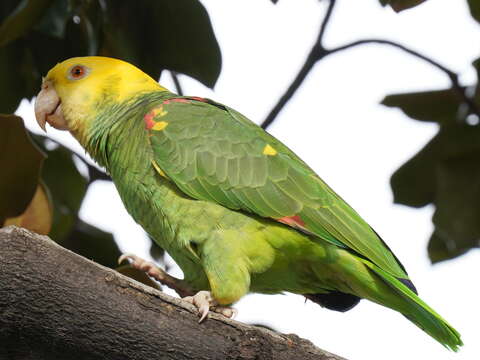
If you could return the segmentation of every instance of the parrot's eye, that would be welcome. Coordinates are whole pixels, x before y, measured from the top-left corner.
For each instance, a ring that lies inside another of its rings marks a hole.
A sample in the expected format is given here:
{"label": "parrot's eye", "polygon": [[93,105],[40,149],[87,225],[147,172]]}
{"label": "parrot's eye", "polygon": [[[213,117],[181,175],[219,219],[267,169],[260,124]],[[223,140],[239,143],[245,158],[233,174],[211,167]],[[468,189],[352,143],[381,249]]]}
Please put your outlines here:
{"label": "parrot's eye", "polygon": [[68,78],[72,80],[78,80],[84,78],[88,73],[88,68],[84,67],[86,66],[78,65],[74,65],[69,71]]}

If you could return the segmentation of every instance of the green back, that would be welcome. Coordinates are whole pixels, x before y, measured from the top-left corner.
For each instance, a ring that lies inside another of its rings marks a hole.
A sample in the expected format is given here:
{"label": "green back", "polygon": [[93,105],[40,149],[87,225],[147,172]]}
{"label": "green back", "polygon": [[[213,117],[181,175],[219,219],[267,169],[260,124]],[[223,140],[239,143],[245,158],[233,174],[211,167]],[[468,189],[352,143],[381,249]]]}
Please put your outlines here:
{"label": "green back", "polygon": [[215,202],[231,209],[245,211],[276,220],[318,237],[319,241],[323,240],[351,250],[370,260],[391,275],[401,278],[407,278],[405,271],[393,254],[367,223],[297,156],[279,141],[239,113],[213,101],[199,98],[177,97],[173,94],[170,99],[154,102],[144,117],[156,167],[184,192],[192,198]]}

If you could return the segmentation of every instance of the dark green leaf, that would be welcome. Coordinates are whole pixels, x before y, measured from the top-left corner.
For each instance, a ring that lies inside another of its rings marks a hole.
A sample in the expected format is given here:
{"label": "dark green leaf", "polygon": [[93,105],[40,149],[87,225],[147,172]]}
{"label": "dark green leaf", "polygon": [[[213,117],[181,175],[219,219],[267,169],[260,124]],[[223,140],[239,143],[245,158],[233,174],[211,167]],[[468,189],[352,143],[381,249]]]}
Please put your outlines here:
{"label": "dark green leaf", "polygon": [[13,113],[17,108],[19,103],[24,96],[25,92],[25,85],[19,77],[17,71],[12,71],[12,69],[18,68],[19,61],[21,60],[23,51],[21,46],[17,43],[13,43],[0,48],[0,113]]}
{"label": "dark green leaf", "polygon": [[34,135],[35,141],[47,152],[48,156],[43,168],[42,177],[50,190],[53,207],[53,224],[49,236],[61,245],[77,253],[106,266],[114,268],[120,253],[112,235],[84,222],[77,217],[88,186],[88,180],[80,174],[73,160],[77,155],[68,149],[60,145],[51,150],[47,150],[53,142],[44,136]]}
{"label": "dark green leaf", "polygon": [[70,1],[60,0],[53,0],[53,4],[48,8],[44,15],[36,25],[35,29],[47,35],[58,38],[63,38],[65,35],[65,30],[67,22],[72,19],[73,12]]}
{"label": "dark green leaf", "polygon": [[77,220],[77,215],[86,192],[87,188],[87,180],[80,174],[73,161],[73,155],[69,150],[63,147],[60,147],[48,152],[48,158],[45,162],[42,173],[42,178],[45,182],[50,190],[54,208],[53,226],[50,235],[52,239],[60,243],[70,234]]}
{"label": "dark green leaf", "polygon": [[72,251],[107,267],[114,268],[118,267],[117,261],[121,254],[119,249],[114,240],[112,234],[99,229],[79,219],[78,218],[73,230],[66,239],[63,240],[59,243],[66,248]]}
{"label": "dark green leaf", "polygon": [[434,169],[439,150],[437,145],[436,136],[429,143],[412,158],[398,169],[392,176],[390,181],[394,197],[394,202],[414,207],[421,207],[433,202],[434,196],[434,190],[435,178]]}
{"label": "dark green leaf", "polygon": [[391,184],[394,195],[394,202],[415,207],[420,207],[433,202],[435,198],[437,171],[438,164],[443,161],[452,157],[460,157],[471,152],[480,151],[480,128],[466,125],[455,125],[457,126],[443,127],[435,137],[421,150],[411,159],[403,165],[392,175]]}
{"label": "dark green leaf", "polygon": [[[457,247],[455,240],[451,239],[444,235],[439,235],[437,231],[435,231],[430,238],[427,249],[429,258],[432,263],[437,263],[441,261],[452,259],[461,255],[462,255],[473,247],[465,248]],[[450,245],[454,245],[451,247],[446,247]],[[478,247],[478,241],[476,246]]]}
{"label": "dark green leaf", "polygon": [[427,0],[380,0],[380,2],[383,6],[388,5],[392,7],[394,11],[399,12],[410,8],[418,5],[422,3]]}
{"label": "dark green leaf", "polygon": [[85,56],[92,55],[90,52],[92,46],[89,42],[89,39],[85,33],[81,25],[76,24],[71,20],[66,24],[65,39],[59,39],[55,37],[49,36],[39,32],[32,32],[25,40],[26,47],[30,50],[38,73],[44,76],[55,64],[65,59],[76,56]]}
{"label": "dark green leaf", "polygon": [[416,155],[393,174],[391,182],[395,202],[411,206],[423,206],[433,202],[436,208],[433,221],[435,225],[435,232],[432,236],[429,247],[429,254],[433,262],[457,256],[471,248],[477,246],[480,235],[480,160],[480,126],[459,125],[443,126],[435,137]]}
{"label": "dark green leaf", "polygon": [[48,190],[44,184],[40,181],[33,197],[30,203],[22,214],[16,217],[6,219],[4,226],[14,225],[28,229],[39,234],[47,235],[51,229],[53,215],[53,211]]}
{"label": "dark green leaf", "polygon": [[6,18],[8,18],[14,11],[19,5],[19,0],[3,0],[1,1],[0,2],[0,24],[2,24]]}
{"label": "dark green leaf", "polygon": [[22,0],[15,10],[4,20],[0,27],[0,47],[5,45],[22,36],[44,15],[53,0]]}
{"label": "dark green leaf", "polygon": [[30,202],[34,194],[37,187],[40,172],[45,155],[41,152],[39,148],[32,143],[25,129],[21,118],[13,115],[0,115],[0,166],[1,170],[0,183],[0,226],[7,217],[14,217],[23,213]]}
{"label": "dark green leaf", "polygon": [[480,170],[479,162],[480,148],[478,151],[458,158],[453,158],[439,164],[437,168],[437,188],[435,201],[436,209],[433,219],[435,231],[430,240],[428,248],[429,256],[433,263],[458,256],[473,248],[480,246]]}
{"label": "dark green leaf", "polygon": [[459,111],[461,103],[461,100],[456,91],[450,89],[446,90],[441,90],[411,93],[388,95],[383,99],[382,104],[391,107],[398,107],[408,116],[414,119],[422,121],[437,122],[441,124],[448,124],[457,122],[461,115]]}
{"label": "dark green leaf", "polygon": [[179,0],[175,1],[165,0],[160,1],[138,0],[134,2],[123,0],[110,0],[106,2],[107,8],[105,27],[105,40],[101,51],[102,55],[121,58],[136,65],[157,80],[161,71],[167,69],[183,73],[192,76],[209,87],[213,87],[219,75],[221,67],[221,56],[219,47],[213,32],[208,14],[202,4],[196,0]]}
{"label": "dark green leaf", "polygon": [[468,0],[468,4],[470,9],[470,12],[473,18],[478,22],[480,22],[480,2],[477,0]]}
{"label": "dark green leaf", "polygon": [[102,170],[91,164],[87,161],[80,155],[76,153],[67,147],[61,145],[61,143],[54,141],[49,138],[45,136],[31,133],[29,133],[33,141],[46,153],[52,150],[47,150],[46,144],[49,143],[57,147],[63,147],[72,154],[72,158],[76,158],[80,161],[87,167],[88,173],[88,183],[90,184],[97,180],[112,181],[111,177]]}

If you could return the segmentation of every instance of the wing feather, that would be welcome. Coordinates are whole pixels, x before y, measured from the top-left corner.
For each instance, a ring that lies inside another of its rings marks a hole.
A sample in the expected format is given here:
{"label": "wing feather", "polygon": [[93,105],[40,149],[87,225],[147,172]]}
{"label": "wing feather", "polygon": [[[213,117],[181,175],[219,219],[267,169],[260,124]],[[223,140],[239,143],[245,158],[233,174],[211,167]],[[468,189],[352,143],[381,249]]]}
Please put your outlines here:
{"label": "wing feather", "polygon": [[156,121],[163,121],[169,124],[160,131],[148,129],[155,162],[178,187],[189,196],[197,199],[216,202],[231,209],[247,211],[266,218],[272,218],[318,237],[318,241],[324,240],[356,252],[391,274],[401,278],[407,277],[401,265],[390,250],[364,220],[326,184],[297,156],[283,144],[237,112],[224,106],[208,100],[202,101],[190,98],[179,98],[183,101],[167,101],[162,104],[164,111]]}

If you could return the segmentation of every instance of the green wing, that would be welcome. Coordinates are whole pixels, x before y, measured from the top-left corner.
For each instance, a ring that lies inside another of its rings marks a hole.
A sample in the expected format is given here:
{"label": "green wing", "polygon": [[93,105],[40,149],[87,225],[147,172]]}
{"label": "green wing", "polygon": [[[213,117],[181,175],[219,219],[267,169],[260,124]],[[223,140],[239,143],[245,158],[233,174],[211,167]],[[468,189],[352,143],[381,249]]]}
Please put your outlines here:
{"label": "green wing", "polygon": [[161,171],[183,191],[192,198],[216,202],[231,209],[247,211],[267,218],[271,218],[319,237],[336,245],[351,249],[391,274],[401,278],[407,278],[405,271],[393,254],[367,223],[299,158],[279,141],[236,111],[209,100],[197,98],[171,98],[153,108],[145,116],[147,129],[157,168]]}

